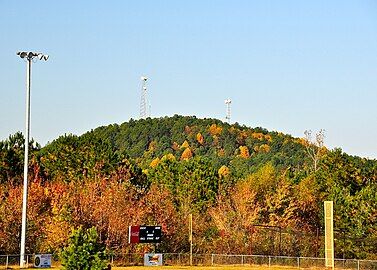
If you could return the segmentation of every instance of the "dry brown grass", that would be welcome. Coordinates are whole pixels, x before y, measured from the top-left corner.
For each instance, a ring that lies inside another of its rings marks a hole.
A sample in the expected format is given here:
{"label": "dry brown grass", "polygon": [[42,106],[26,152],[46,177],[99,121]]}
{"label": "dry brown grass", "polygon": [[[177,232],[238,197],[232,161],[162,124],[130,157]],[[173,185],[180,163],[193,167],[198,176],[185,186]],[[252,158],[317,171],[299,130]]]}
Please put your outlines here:
{"label": "dry brown grass", "polygon": [[140,266],[124,267],[117,267],[111,268],[114,270],[185,270],[183,269],[192,270],[245,270],[288,270],[292,269],[297,270],[297,267],[278,267],[250,266],[246,266],[233,265],[229,266],[177,266],[167,266],[155,267],[157,266],[149,267]]}
{"label": "dry brown grass", "polygon": [[[117,267],[113,267],[112,270],[186,270],[239,270],[292,270],[297,270],[297,268],[293,267],[278,267],[274,266],[269,268],[270,267],[258,266],[246,266],[233,265],[229,266],[151,266],[148,267],[144,266],[137,266]],[[54,267],[48,269],[55,269],[57,270],[62,268],[59,268]],[[13,268],[7,268],[10,269],[20,269],[17,267]],[[31,270],[36,268],[27,268]],[[4,269],[2,268],[0,267],[0,269]]]}

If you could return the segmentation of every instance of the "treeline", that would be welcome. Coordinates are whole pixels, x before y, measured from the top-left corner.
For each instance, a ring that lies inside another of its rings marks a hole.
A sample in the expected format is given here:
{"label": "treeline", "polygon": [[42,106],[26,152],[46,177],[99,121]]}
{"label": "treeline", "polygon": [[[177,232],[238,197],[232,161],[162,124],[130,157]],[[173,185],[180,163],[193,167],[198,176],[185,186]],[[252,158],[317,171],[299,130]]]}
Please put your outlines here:
{"label": "treeline", "polygon": [[[188,252],[188,214],[194,214],[194,251],[200,253],[268,254],[302,256],[323,256],[323,200],[333,200],[335,209],[336,256],[351,258],[377,258],[377,161],[347,155],[340,150],[317,149],[310,141],[259,128],[250,128],[236,124],[232,125],[213,119],[199,119],[192,117],[175,116],[156,119],[131,120],[127,123],[97,128],[81,136],[64,135],[42,148],[32,141],[29,168],[28,232],[27,243],[27,252],[58,252],[66,242],[71,228],[96,226],[102,242],[116,252],[135,252],[143,250],[146,245],[128,245],[128,226],[140,224],[162,224],[164,232],[164,241],[158,248],[163,252]],[[21,216],[23,163],[23,135],[18,133],[0,143],[0,254],[19,253]],[[307,151],[310,147],[320,153],[316,169]]]}

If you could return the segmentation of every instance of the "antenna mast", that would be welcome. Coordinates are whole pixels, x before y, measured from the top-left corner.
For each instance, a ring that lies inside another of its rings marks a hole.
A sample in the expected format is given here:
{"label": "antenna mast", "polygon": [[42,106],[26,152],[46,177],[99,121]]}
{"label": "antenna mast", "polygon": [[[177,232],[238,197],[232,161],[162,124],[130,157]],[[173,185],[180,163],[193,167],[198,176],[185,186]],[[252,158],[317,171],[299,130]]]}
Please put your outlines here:
{"label": "antenna mast", "polygon": [[230,124],[231,120],[231,101],[232,103],[231,99],[227,99],[225,100],[226,108],[226,118],[225,116],[226,121]]}
{"label": "antenna mast", "polygon": [[142,91],[141,95],[140,110],[140,119],[145,119],[147,116],[147,90],[146,83],[148,79],[147,77],[143,76],[141,78],[142,83],[142,87],[141,91]]}

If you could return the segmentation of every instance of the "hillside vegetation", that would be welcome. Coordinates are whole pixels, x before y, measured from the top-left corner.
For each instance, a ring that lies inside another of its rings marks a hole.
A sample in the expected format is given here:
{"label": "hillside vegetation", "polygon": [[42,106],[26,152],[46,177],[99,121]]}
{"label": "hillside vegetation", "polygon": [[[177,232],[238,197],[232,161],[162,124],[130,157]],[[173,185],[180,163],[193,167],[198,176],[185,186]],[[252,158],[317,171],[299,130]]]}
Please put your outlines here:
{"label": "hillside vegetation", "polygon": [[[159,224],[163,226],[164,238],[158,249],[163,252],[188,252],[188,214],[194,214],[194,253],[211,253],[265,254],[303,256],[323,256],[323,200],[334,200],[335,238],[336,256],[352,258],[377,258],[377,161],[348,155],[339,149],[329,150],[304,138],[298,138],[260,128],[252,128],[235,124],[230,125],[215,119],[175,116],[155,119],[131,120],[120,125],[115,124],[98,128],[79,136],[69,134],[60,137],[42,148],[36,143],[31,142],[30,183],[28,206],[28,252],[59,252],[66,242],[72,228],[95,226],[102,241],[116,253],[142,251],[153,246],[128,244],[128,226],[140,224]],[[23,135],[18,133],[0,143],[0,253],[17,253],[20,235],[21,216],[23,161]],[[315,161],[308,151],[317,153]]]}

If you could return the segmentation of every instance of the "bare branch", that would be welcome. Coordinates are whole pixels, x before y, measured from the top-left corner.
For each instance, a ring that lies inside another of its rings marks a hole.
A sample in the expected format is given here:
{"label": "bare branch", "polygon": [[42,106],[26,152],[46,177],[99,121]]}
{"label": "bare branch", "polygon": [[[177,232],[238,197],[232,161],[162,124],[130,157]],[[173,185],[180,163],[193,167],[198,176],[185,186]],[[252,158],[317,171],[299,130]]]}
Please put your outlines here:
{"label": "bare branch", "polygon": [[320,129],[315,135],[315,140],[313,139],[311,130],[305,130],[304,135],[305,133],[305,145],[308,156],[312,159],[313,163],[313,167],[314,171],[318,171],[318,166],[317,166],[319,161],[322,156],[323,152],[322,150],[324,146],[325,131],[324,129]]}

